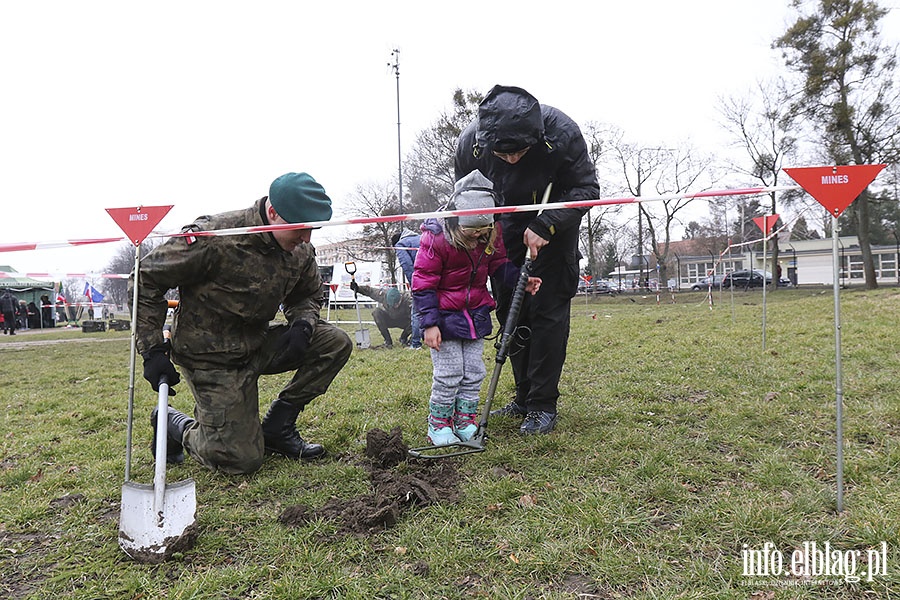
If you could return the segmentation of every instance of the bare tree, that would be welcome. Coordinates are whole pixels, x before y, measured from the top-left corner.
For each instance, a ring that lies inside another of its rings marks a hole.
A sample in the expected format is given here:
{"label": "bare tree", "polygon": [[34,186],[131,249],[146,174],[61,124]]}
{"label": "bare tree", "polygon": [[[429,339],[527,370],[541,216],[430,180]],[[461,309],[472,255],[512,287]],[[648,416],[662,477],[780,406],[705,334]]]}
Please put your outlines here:
{"label": "bare tree", "polygon": [[[702,182],[708,187],[705,179],[712,159],[700,157],[696,150],[687,146],[671,148],[646,147],[624,144],[617,148],[619,161],[629,192],[639,199],[649,185],[660,196],[683,194],[689,190],[702,191],[696,187]],[[679,222],[677,215],[692,202],[692,198],[687,197],[657,201],[652,208],[645,203],[638,203],[637,254],[641,271],[646,266],[643,253],[644,236],[650,239],[651,250],[659,267],[660,286],[668,279],[667,266],[673,226]]]}
{"label": "bare tree", "polygon": [[[720,108],[726,130],[735,138],[735,143],[743,149],[749,159],[749,164],[729,160],[733,170],[746,176],[766,187],[777,186],[785,161],[795,157],[797,148],[797,138],[789,132],[793,130],[794,113],[789,109],[789,95],[783,82],[759,82],[754,93],[731,98],[722,101]],[[778,237],[774,235],[771,241],[772,264],[778,265],[779,255]],[[770,215],[778,214],[776,192],[769,192]],[[796,195],[787,195],[785,201],[806,196]],[[777,290],[777,279],[773,277],[771,288]]]}
{"label": "bare tree", "polygon": [[[358,186],[349,201],[348,215],[367,218],[387,216],[400,214],[399,209],[399,201],[392,183],[372,183]],[[368,247],[381,248],[385,262],[391,275],[391,283],[396,284],[396,254],[391,248],[391,237],[398,228],[397,224],[392,222],[375,222],[362,225],[362,235],[356,239],[362,239]],[[355,259],[361,258],[350,253],[351,257]]]}
{"label": "bare tree", "polygon": [[477,109],[482,97],[479,92],[456,89],[453,95],[451,109],[442,113],[431,127],[420,132],[406,161],[406,171],[408,175],[410,204],[414,212],[428,212],[438,209],[451,194],[455,182],[454,171],[454,160],[459,136],[462,131],[477,115]]}
{"label": "bare tree", "polygon": [[[128,275],[133,271],[136,253],[136,247],[129,242],[123,242],[119,246],[112,258],[105,268],[105,273]],[[127,278],[111,278],[106,280],[98,287],[104,295],[106,300],[119,306],[129,306],[132,299],[128,297],[127,288]],[[162,238],[147,238],[141,244],[142,257],[164,242]]]}
{"label": "bare tree", "polygon": [[[601,242],[609,227],[604,224],[613,215],[618,213],[622,207],[617,205],[592,207],[586,214],[581,231],[581,245],[588,259],[587,272],[595,283],[603,270],[600,264],[600,258],[603,254],[601,250]],[[596,169],[602,163],[620,141],[622,137],[621,131],[610,125],[589,122],[584,129],[584,134],[588,147],[588,152]],[[605,188],[601,179],[601,189]]]}

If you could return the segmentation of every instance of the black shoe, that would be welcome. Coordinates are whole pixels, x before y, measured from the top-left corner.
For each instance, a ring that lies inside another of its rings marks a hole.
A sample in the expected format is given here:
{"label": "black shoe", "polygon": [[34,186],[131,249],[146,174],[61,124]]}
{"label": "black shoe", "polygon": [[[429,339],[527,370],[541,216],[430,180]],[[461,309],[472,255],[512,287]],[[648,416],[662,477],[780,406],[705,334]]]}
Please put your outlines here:
{"label": "black shoe", "polygon": [[277,438],[269,436],[265,436],[265,449],[267,453],[280,455],[295,460],[311,460],[319,458],[326,454],[326,450],[322,445],[314,443],[308,443],[303,440],[295,430],[292,435]]}
{"label": "black shoe", "polygon": [[[167,414],[167,443],[166,462],[172,464],[180,464],[184,462],[185,458],[182,441],[184,431],[194,423],[193,419],[171,407],[168,407]],[[151,422],[153,429],[153,436],[150,449],[152,453],[155,457],[156,445],[157,419],[158,410],[154,408],[151,413]]]}
{"label": "black shoe", "polygon": [[277,454],[296,460],[300,459],[309,460],[321,457],[326,454],[325,448],[319,444],[305,442],[298,433],[295,426],[296,419],[302,408],[285,401],[274,400],[262,422],[262,426],[266,453]]}
{"label": "black shoe", "polygon": [[541,411],[529,411],[525,417],[524,421],[520,428],[520,433],[524,435],[541,434],[549,434],[554,428],[557,421],[557,413]]}
{"label": "black shoe", "polygon": [[502,408],[490,412],[490,416],[495,417],[524,418],[528,412],[525,407],[513,401],[512,401]]}

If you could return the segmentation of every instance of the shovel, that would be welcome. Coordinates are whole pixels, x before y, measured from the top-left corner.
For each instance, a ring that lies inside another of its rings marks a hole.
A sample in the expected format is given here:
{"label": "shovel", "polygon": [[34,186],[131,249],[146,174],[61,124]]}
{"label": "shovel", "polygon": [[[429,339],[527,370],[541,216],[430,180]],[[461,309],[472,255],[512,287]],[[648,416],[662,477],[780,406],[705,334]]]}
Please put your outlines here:
{"label": "shovel", "polygon": [[491,411],[491,406],[498,384],[503,365],[507,360],[510,342],[515,331],[520,310],[524,300],[525,291],[531,271],[532,258],[526,257],[512,297],[504,326],[501,333],[495,360],[495,365],[489,385],[487,395],[482,410],[477,430],[469,440],[451,444],[438,446],[433,445],[409,449],[408,454],[411,458],[434,459],[448,458],[482,452],[486,449],[488,419]]}
{"label": "shovel", "polygon": [[131,367],[126,450],[126,470],[122,493],[118,539],[120,547],[130,557],[138,562],[159,563],[169,558],[174,554],[189,549],[196,540],[196,492],[194,480],[189,479],[166,486],[167,423],[168,396],[169,388],[165,375],[160,379],[158,400],[155,454],[155,473],[152,485],[141,484],[130,481],[130,467],[131,463],[137,305],[140,245],[136,250],[132,329]]}
{"label": "shovel", "polygon": [[[357,347],[361,349],[366,349],[370,347],[370,339],[368,329],[364,328],[362,324],[358,298],[358,293],[354,291],[355,303],[359,326],[359,329],[355,332],[355,336]],[[356,266],[355,262],[349,261],[351,262],[345,262],[345,269],[351,276],[351,281],[355,281]]]}

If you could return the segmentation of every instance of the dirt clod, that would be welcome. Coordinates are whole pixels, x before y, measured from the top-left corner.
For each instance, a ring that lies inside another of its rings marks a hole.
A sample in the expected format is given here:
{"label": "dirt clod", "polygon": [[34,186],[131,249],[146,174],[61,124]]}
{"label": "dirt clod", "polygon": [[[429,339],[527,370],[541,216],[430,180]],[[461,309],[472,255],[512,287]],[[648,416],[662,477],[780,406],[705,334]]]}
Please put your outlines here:
{"label": "dirt clod", "polygon": [[362,536],[374,534],[394,526],[405,512],[415,506],[424,506],[441,502],[453,503],[459,499],[458,483],[459,475],[453,460],[426,460],[407,462],[408,446],[404,443],[401,429],[397,427],[387,433],[379,429],[373,429],[367,433],[365,454],[373,492],[350,499],[331,498],[318,511],[302,505],[291,506],[285,509],[278,518],[281,523],[290,526],[301,526],[314,518],[339,521],[339,533]]}

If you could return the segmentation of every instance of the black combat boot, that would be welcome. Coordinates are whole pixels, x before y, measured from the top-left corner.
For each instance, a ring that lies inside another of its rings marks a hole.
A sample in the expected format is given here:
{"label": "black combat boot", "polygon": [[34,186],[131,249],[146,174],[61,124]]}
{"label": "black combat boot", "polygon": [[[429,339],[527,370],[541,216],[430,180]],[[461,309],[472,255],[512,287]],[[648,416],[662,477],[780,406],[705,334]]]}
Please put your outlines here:
{"label": "black combat boot", "polygon": [[265,450],[269,453],[279,454],[292,459],[314,459],[323,456],[326,451],[321,444],[307,443],[299,436],[295,426],[296,420],[302,408],[288,402],[276,399],[271,405],[262,422],[262,427],[265,443]]}
{"label": "black combat boot", "polygon": [[[172,464],[179,464],[183,462],[185,458],[182,442],[184,431],[194,423],[194,419],[169,406],[167,412],[167,451],[166,462]],[[158,409],[154,408],[151,413],[151,422],[153,429],[153,437],[150,449],[152,453],[155,457],[156,445],[157,417]]]}

